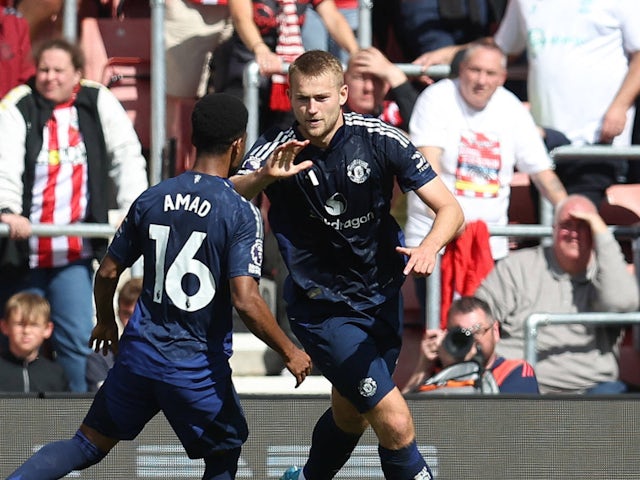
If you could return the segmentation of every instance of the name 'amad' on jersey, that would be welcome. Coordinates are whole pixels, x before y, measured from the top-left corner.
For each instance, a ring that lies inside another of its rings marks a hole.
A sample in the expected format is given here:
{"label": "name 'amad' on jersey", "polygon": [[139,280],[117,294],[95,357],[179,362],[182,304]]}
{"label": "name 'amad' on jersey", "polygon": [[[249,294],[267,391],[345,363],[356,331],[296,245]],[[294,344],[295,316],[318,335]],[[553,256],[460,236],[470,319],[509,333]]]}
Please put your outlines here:
{"label": "name 'amad' on jersey", "polygon": [[164,211],[184,210],[192,212],[201,217],[205,217],[211,210],[211,203],[207,200],[203,200],[198,196],[196,196],[192,199],[190,194],[183,195],[178,192],[173,199],[171,195],[165,195],[164,200]]}

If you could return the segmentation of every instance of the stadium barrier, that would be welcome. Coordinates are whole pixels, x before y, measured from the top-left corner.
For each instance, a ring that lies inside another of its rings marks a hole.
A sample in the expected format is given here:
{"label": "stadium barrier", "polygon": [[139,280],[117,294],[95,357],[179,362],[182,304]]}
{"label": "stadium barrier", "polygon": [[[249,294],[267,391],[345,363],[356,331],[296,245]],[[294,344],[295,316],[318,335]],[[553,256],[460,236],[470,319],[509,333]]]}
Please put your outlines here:
{"label": "stadium barrier", "polygon": [[[481,479],[504,480],[536,479],[581,480],[585,478],[637,479],[640,465],[637,449],[640,444],[640,397],[632,395],[582,397],[578,396],[438,396],[420,397],[418,393],[407,398],[415,420],[419,449],[433,469],[437,480]],[[302,465],[307,455],[314,422],[329,405],[329,396],[262,396],[240,395],[250,428],[249,438],[242,451],[237,479],[276,480],[290,464]],[[44,399],[32,396],[0,396],[0,424],[2,428],[2,447],[0,451],[0,476],[4,478],[32,453],[48,442],[72,437],[92,401],[90,396],[53,396]],[[101,463],[81,472],[75,472],[64,478],[121,480],[148,479],[200,479],[203,472],[203,461],[188,459],[163,415],[157,415],[136,439],[119,443]],[[370,428],[362,438],[348,462],[335,479],[380,480],[384,478],[379,463],[376,439]]]}
{"label": "stadium barrier", "polygon": [[587,326],[604,326],[609,325],[614,326],[630,324],[640,324],[640,312],[617,313],[607,312],[580,312],[578,313],[533,313],[525,320],[524,339],[524,358],[534,367],[537,362],[537,341],[539,328],[544,326],[564,324],[579,324]]}
{"label": "stadium barrier", "polygon": [[[79,223],[70,225],[32,224],[32,232],[34,236],[40,236],[51,237],[63,235],[71,235],[87,237],[108,238],[112,237],[116,229],[113,225],[106,224]],[[441,273],[439,265],[427,279],[426,304],[426,315],[425,324],[429,328],[439,328],[440,310]],[[534,224],[530,225],[518,224],[511,224],[504,226],[489,226],[490,235],[531,238],[548,238],[552,232],[551,225]],[[612,225],[608,227],[617,238],[633,238],[633,251],[634,263],[640,262],[640,225]],[[0,237],[6,237],[9,233],[8,225],[0,223]],[[636,273],[640,275],[640,269],[636,264]],[[271,296],[273,292],[269,290],[265,292]],[[273,305],[270,301],[270,305],[273,311]]]}
{"label": "stadium barrier", "polygon": [[[440,324],[441,272],[438,264],[431,275],[427,277],[426,306],[426,315],[425,324],[427,328],[438,329]],[[553,228],[549,225],[510,225],[503,226],[488,226],[490,235],[496,236],[524,237],[529,238],[547,238],[551,236]],[[618,238],[632,238],[637,240],[640,236],[640,225],[629,226],[617,225],[610,225],[609,230]],[[636,252],[637,248],[634,248],[634,263],[637,259]]]}

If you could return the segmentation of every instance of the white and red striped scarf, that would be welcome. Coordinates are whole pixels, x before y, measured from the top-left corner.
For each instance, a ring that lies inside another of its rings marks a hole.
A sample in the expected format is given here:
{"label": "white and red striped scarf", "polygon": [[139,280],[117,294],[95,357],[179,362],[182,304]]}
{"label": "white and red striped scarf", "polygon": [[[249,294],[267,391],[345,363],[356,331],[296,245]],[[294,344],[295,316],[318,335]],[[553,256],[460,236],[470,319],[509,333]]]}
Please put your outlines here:
{"label": "white and red striped scarf", "polygon": [[[33,199],[30,220],[34,223],[65,225],[83,221],[86,215],[88,195],[87,189],[88,177],[88,169],[85,145],[79,130],[78,114],[72,100],[55,107],[51,117],[46,123],[43,132],[43,145],[37,159],[33,190]],[[30,263],[32,267],[45,268],[63,266],[81,258],[87,258],[90,254],[88,242],[83,242],[82,237],[32,237],[30,241],[31,253]]]}
{"label": "white and red striped scarf", "polygon": [[[305,51],[302,42],[300,24],[300,18],[297,12],[297,0],[277,0],[280,7],[280,13],[278,19],[278,36],[275,53],[282,59],[283,63],[291,63]],[[286,91],[288,82],[287,76],[282,74],[275,74],[271,76],[272,86],[270,101],[270,109],[276,111],[289,111],[291,107]]]}
{"label": "white and red striped scarf", "polygon": [[206,5],[226,5],[228,4],[228,0],[188,0],[192,3]]}

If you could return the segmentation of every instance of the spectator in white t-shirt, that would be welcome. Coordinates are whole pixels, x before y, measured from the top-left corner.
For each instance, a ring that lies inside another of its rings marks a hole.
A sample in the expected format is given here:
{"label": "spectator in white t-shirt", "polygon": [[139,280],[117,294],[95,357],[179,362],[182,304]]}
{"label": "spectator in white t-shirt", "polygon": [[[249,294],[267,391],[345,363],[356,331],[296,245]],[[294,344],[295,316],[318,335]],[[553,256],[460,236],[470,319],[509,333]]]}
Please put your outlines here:
{"label": "spectator in white t-shirt", "polygon": [[[640,93],[640,22],[637,0],[570,0],[542,2],[535,0],[511,0],[494,37],[497,44],[509,55],[517,55],[526,50],[528,61],[528,99],[531,104],[531,112],[537,124],[563,132],[573,145],[606,144],[625,146],[630,144],[634,112],[633,104]],[[582,193],[599,206],[607,186],[619,181],[625,165],[621,159],[610,158],[599,161],[582,162],[573,160],[558,165],[557,171],[569,193]],[[423,54],[413,62],[427,67],[434,64],[450,63],[456,51],[465,46],[455,45]]]}
{"label": "spectator in white t-shirt", "polygon": [[[471,44],[461,60],[458,78],[441,80],[426,88],[418,97],[409,125],[411,139],[455,195],[463,209],[466,221],[481,220],[490,225],[507,225],[511,180],[515,170],[528,174],[542,195],[554,205],[566,196],[566,191],[553,170],[553,163],[548,155],[538,130],[529,112],[519,99],[502,86],[506,78],[506,57],[496,44],[489,40],[480,40]],[[420,206],[409,194],[407,223],[405,229],[407,245],[417,245],[431,227],[433,214]],[[496,260],[508,255],[507,237],[491,237],[492,257]]]}
{"label": "spectator in white t-shirt", "polygon": [[[566,197],[566,191],[553,170],[553,165],[530,113],[518,98],[502,86],[506,78],[506,57],[493,41],[480,40],[471,44],[460,61],[458,78],[444,79],[429,86],[419,96],[410,119],[409,130],[411,139],[437,172],[445,184],[455,195],[463,210],[466,223],[481,219],[489,226],[507,224],[510,195],[510,183],[516,168],[527,174],[543,196],[554,205]],[[404,228],[407,246],[417,246],[433,223],[433,214],[417,202],[413,193],[407,195],[407,220]],[[498,236],[489,238],[494,261],[505,257],[509,252],[508,238]],[[426,278],[414,277],[417,298],[422,311],[419,318],[425,319]],[[407,349],[421,338],[410,335],[403,340]],[[423,336],[433,335],[433,330],[427,329]],[[410,372],[413,367],[409,366],[403,369]]]}

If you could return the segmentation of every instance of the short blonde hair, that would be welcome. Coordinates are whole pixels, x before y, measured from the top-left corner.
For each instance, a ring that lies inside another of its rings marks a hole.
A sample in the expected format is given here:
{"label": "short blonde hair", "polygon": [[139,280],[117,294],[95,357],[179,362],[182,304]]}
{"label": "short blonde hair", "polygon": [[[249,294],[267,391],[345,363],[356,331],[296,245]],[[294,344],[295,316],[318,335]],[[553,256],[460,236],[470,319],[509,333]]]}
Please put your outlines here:
{"label": "short blonde hair", "polygon": [[49,302],[42,296],[31,292],[19,292],[9,298],[5,305],[5,314],[4,319],[8,321],[13,314],[17,313],[21,314],[24,322],[33,323],[38,323],[41,319],[46,324],[50,322],[50,315],[51,311]]}
{"label": "short blonde hair", "polygon": [[297,57],[289,67],[288,73],[291,80],[295,74],[313,78],[328,74],[332,75],[335,79],[338,87],[344,86],[344,72],[343,67],[339,59],[327,51],[319,50],[310,50]]}

